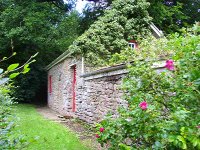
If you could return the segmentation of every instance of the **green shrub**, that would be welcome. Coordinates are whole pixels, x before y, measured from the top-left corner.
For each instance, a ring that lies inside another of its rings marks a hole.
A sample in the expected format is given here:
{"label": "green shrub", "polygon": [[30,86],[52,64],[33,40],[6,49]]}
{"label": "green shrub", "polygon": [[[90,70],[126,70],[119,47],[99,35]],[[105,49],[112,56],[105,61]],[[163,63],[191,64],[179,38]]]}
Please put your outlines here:
{"label": "green shrub", "polygon": [[5,93],[3,94],[1,90],[0,92],[0,136],[1,134],[0,143],[0,149],[5,149],[12,148],[14,143],[13,144],[13,140],[12,142],[8,137],[12,134],[11,131],[13,127],[13,123],[14,123],[11,118],[12,118],[11,107],[12,103],[12,99],[6,94]]}
{"label": "green shrub", "polygon": [[[129,56],[131,52],[126,50],[119,54],[113,56],[113,60],[116,60],[116,57],[126,58],[130,58],[135,61],[128,65],[129,72],[128,77],[124,79],[123,88],[127,93],[124,97],[128,101],[129,107],[119,109],[119,116],[116,120],[109,116],[99,124],[97,125],[98,131],[96,136],[99,143],[108,145],[111,150],[121,149],[121,150],[144,149],[171,149],[169,150],[186,149],[193,150],[200,149],[200,113],[199,109],[200,103],[200,42],[200,37],[198,34],[199,26],[197,26],[191,31],[186,33],[182,36],[176,34],[171,36],[169,40],[165,39],[155,40],[150,41],[146,40],[141,44],[142,50],[134,51],[134,55]],[[165,70],[159,73],[153,66],[160,64],[161,60],[164,60]],[[100,131],[100,127],[105,129]]]}
{"label": "green shrub", "polygon": [[[16,124],[15,125],[16,118],[14,115],[14,113],[12,107],[14,103],[13,104],[13,100],[14,98],[9,95],[11,92],[10,87],[12,87],[11,84],[12,79],[16,78],[18,75],[22,74],[26,74],[30,69],[28,65],[36,61],[33,58],[37,56],[37,52],[35,55],[31,56],[27,62],[23,65],[21,67],[18,63],[10,64],[4,72],[4,70],[0,68],[0,149],[21,149],[28,143],[24,140],[23,135],[16,137],[14,133],[13,134],[13,130]],[[5,61],[9,59],[13,56],[17,54],[15,53],[13,53],[9,58],[5,57],[1,60],[0,61],[1,62]]]}
{"label": "green shrub", "polygon": [[[12,98],[8,95],[6,87],[4,85],[4,90],[1,86],[0,91],[0,149],[4,150],[11,149],[20,149],[26,145],[27,143],[28,142],[24,140],[23,135],[16,137],[14,134],[14,129],[16,125],[16,118],[15,116],[12,108],[14,103],[13,102],[13,98]],[[5,92],[6,89],[6,94]]]}

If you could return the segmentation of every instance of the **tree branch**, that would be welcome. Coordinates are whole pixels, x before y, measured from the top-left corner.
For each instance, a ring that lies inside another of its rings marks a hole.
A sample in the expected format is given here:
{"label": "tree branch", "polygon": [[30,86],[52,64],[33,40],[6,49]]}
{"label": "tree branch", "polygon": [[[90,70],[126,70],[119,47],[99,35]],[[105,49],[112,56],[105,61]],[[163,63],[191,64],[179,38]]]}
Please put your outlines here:
{"label": "tree branch", "polygon": [[23,65],[13,70],[4,72],[4,73],[0,75],[0,79],[1,78],[8,74],[19,70],[23,68],[25,65],[30,64],[32,59],[38,55],[38,51],[36,54],[31,56]]}

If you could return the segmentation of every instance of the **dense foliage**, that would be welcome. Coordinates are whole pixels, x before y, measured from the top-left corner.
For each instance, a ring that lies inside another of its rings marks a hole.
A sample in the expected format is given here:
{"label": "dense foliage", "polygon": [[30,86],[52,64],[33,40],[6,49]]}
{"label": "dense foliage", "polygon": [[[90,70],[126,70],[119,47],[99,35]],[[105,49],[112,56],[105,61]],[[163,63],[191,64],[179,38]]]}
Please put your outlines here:
{"label": "dense foliage", "polygon": [[7,92],[8,92],[9,88],[8,90],[6,86],[2,87],[1,85],[0,90],[0,136],[0,149],[4,150],[11,149],[21,149],[25,146],[27,145],[27,141],[25,140],[23,135],[14,136],[14,130],[16,126],[16,120],[17,120],[14,114],[13,107],[13,98],[10,97]]}
{"label": "dense foliage", "polygon": [[12,134],[13,122],[14,121],[9,121],[13,119],[11,114],[11,110],[12,100],[5,92],[2,92],[6,89],[2,89],[2,87],[1,86],[0,93],[0,136],[0,149],[3,149],[10,148],[10,149],[14,147],[14,141],[13,141],[8,137]]}
{"label": "dense foliage", "polygon": [[[172,33],[176,31],[178,31],[183,27],[187,27],[192,26],[195,22],[196,21],[200,21],[200,6],[199,0],[148,0],[146,1],[150,3],[150,7],[148,7],[148,11],[150,15],[153,19],[154,24],[156,24],[159,29],[163,30],[166,34]],[[87,28],[87,27],[97,19],[97,17],[104,14],[104,10],[110,8],[110,3],[115,1],[113,0],[94,0],[95,3],[93,3],[89,4],[89,8],[88,5],[85,9],[84,15],[87,16],[83,19],[84,23],[83,27]]]}
{"label": "dense foliage", "polygon": [[75,12],[67,13],[53,4],[52,3],[44,2],[41,3],[34,0],[26,0],[22,1],[14,0],[0,0],[0,56],[8,56],[15,51],[18,55],[0,65],[2,68],[6,68],[7,65],[15,62],[24,63],[26,59],[37,52],[40,52],[37,58],[37,62],[31,65],[31,72],[23,76],[17,77],[14,83],[16,88],[15,89],[13,95],[18,98],[18,101],[32,101],[35,99],[41,101],[46,99],[46,72],[45,67],[52,61],[68,48],[68,47],[74,40],[79,34],[79,15]]}
{"label": "dense foliage", "polygon": [[[14,98],[9,95],[10,91],[11,84],[10,80],[14,79],[15,78],[19,75],[21,74],[25,74],[30,71],[29,65],[33,62],[35,62],[36,61],[32,58],[36,57],[37,54],[33,55],[35,56],[31,56],[29,60],[21,66],[17,63],[9,65],[5,71],[1,68],[0,69],[0,136],[0,149],[19,149],[24,148],[22,147],[26,145],[26,141],[24,140],[22,135],[14,136],[13,132],[13,128],[14,130],[16,124],[15,123],[16,119],[13,112],[13,108],[12,108],[14,103],[13,100]],[[8,58],[4,57],[4,59],[0,61],[1,62],[8,60],[10,58],[16,54],[14,53]]]}
{"label": "dense foliage", "polygon": [[58,8],[67,12],[71,10],[73,7],[74,9],[75,3],[77,0],[64,0],[66,1],[62,0],[34,0],[37,2],[42,3],[46,2],[50,3],[54,5]]}
{"label": "dense foliage", "polygon": [[150,15],[153,19],[152,21],[162,30],[166,33],[171,33],[179,31],[180,33],[180,29],[183,27],[191,27],[195,22],[196,21],[200,21],[199,8],[199,0],[147,0],[151,5],[148,10],[148,11]]}
{"label": "dense foliage", "polygon": [[[119,117],[116,119],[109,117],[103,121],[98,126],[97,140],[103,145],[108,145],[112,150],[119,149],[125,150],[138,149],[186,149],[191,150],[200,149],[200,97],[200,42],[200,26],[195,26],[193,30],[182,35],[175,34],[168,39],[170,40],[164,39],[157,40],[153,39],[144,41],[141,49],[137,51],[124,50],[121,54],[113,56],[119,59],[129,58],[135,62],[128,64],[129,73],[123,84],[123,88],[126,92],[125,99],[128,101],[129,107],[119,109]],[[163,62],[165,69],[157,69]]]}
{"label": "dense foliage", "polygon": [[87,59],[94,64],[98,61],[107,61],[112,54],[118,52],[122,49],[127,46],[129,40],[135,39],[136,40],[142,38],[149,34],[149,23],[151,19],[147,11],[149,4],[144,0],[132,1],[134,0],[117,0],[112,3],[112,8],[105,11],[105,15],[99,18],[95,23],[91,25],[91,27],[76,40],[74,41],[73,45],[69,47],[69,51],[77,55],[77,53],[85,54]]}

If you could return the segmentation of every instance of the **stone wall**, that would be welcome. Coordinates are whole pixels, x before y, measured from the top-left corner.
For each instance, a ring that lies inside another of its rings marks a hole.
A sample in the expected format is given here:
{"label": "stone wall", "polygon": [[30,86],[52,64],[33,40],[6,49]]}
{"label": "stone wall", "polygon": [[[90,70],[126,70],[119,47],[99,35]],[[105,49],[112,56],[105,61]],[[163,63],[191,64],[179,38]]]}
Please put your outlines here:
{"label": "stone wall", "polygon": [[[81,58],[68,58],[53,67],[48,71],[48,77],[51,76],[52,78],[52,90],[51,94],[48,90],[48,106],[52,109],[58,112],[63,115],[70,115],[70,116],[74,115],[74,112],[72,112],[72,86],[73,74],[73,70],[72,68],[75,64],[76,66],[76,77],[78,82],[76,84],[76,91],[81,92],[77,90],[81,88],[79,87],[82,87],[82,83],[80,77],[82,70]],[[76,100],[78,104],[81,99],[79,98]],[[50,82],[48,82],[48,87],[50,86]]]}
{"label": "stone wall", "polygon": [[122,82],[123,77],[125,76],[126,72],[120,70],[118,71],[113,71],[106,73],[101,73],[84,77],[83,78],[84,81],[83,92],[81,95],[82,97],[82,103],[81,103],[79,108],[77,111],[77,116],[81,119],[86,121],[90,123],[93,123],[101,121],[105,116],[108,113],[112,113],[114,118],[117,114],[117,110],[119,106],[122,106],[127,107],[127,102],[123,100],[122,99],[123,93],[120,89]]}
{"label": "stone wall", "polygon": [[[127,71],[121,68],[115,69],[113,71],[113,67],[100,70],[88,74],[82,75],[82,63],[80,58],[76,59],[68,58],[51,68],[48,73],[48,76],[52,76],[52,93],[48,92],[48,106],[52,109],[64,115],[77,117],[89,123],[93,123],[101,121],[108,112],[112,113],[115,117],[117,114],[117,110],[120,104],[121,105],[126,107],[127,105],[126,101],[123,101],[121,97],[122,97],[123,93],[120,89],[122,82],[122,78],[126,75]],[[77,68],[76,83],[76,111],[72,113],[72,76],[73,78],[71,66],[75,64]]]}
{"label": "stone wall", "polygon": [[[89,123],[93,123],[101,121],[107,113],[112,113],[115,118],[117,115],[117,110],[120,106],[127,107],[127,102],[122,99],[123,92],[120,88],[122,83],[122,80],[126,75],[128,71],[125,69],[125,65],[121,65],[105,68],[95,71],[83,74],[83,67],[81,58],[68,58],[58,64],[57,64],[50,69],[47,76],[52,76],[52,93],[48,93],[48,103],[49,107],[63,115],[77,117]],[[74,113],[72,110],[72,83],[73,73],[72,66],[76,65],[76,73],[77,71],[76,78],[77,78],[75,92],[76,90],[76,110]],[[158,73],[163,71],[163,64],[159,62],[154,64],[153,68],[155,68]]]}

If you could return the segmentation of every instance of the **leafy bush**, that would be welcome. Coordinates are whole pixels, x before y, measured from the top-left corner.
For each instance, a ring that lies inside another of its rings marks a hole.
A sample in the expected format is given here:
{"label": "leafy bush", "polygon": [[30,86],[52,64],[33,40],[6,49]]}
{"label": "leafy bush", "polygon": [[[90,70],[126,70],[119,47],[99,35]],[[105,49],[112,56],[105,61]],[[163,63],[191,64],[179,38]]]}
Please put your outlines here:
{"label": "leafy bush", "polygon": [[[124,97],[129,102],[129,107],[119,109],[119,116],[116,120],[109,116],[104,120],[97,127],[99,131],[96,136],[99,143],[108,145],[110,150],[120,149],[124,150],[141,149],[169,149],[173,150],[182,149],[188,149],[192,150],[196,149],[200,149],[200,113],[199,109],[200,103],[200,45],[199,26],[195,26],[190,32],[187,32],[182,36],[175,34],[168,39],[152,40],[145,40],[141,45],[142,51],[139,50],[132,52],[125,50],[120,54],[113,55],[113,61],[117,58],[131,58],[134,62],[128,64],[129,73],[126,79],[124,79],[123,88],[127,93]],[[161,71],[158,68],[164,60],[165,69]],[[135,54],[130,56],[133,52]],[[103,131],[100,127],[105,129]]]}
{"label": "leafy bush", "polygon": [[[36,55],[31,56],[27,62],[23,65],[21,66],[17,63],[9,65],[5,71],[4,70],[0,68],[0,149],[22,149],[27,143],[24,139],[22,135],[17,137],[15,135],[13,132],[13,128],[14,128],[16,124],[15,123],[16,119],[14,115],[12,107],[14,103],[13,104],[13,100],[14,98],[9,95],[11,91],[10,90],[11,84],[9,84],[9,80],[14,78],[21,74],[25,74],[25,73],[29,72],[30,69],[28,65],[36,61],[33,58],[37,56],[37,54],[34,54]],[[14,52],[9,58],[5,57],[4,58],[3,60],[0,60],[0,62],[4,61],[10,58],[16,54]],[[7,77],[8,75],[9,77],[9,78]]]}
{"label": "leafy bush", "polygon": [[[0,92],[0,136],[0,149],[14,149],[21,148],[24,143],[25,145],[25,139],[24,141],[23,136],[19,137],[14,137],[13,134],[13,129],[15,126],[15,122],[16,118],[14,118],[12,107],[13,103],[12,99],[7,93],[3,93],[1,87]],[[3,92],[5,90],[4,88]]]}

